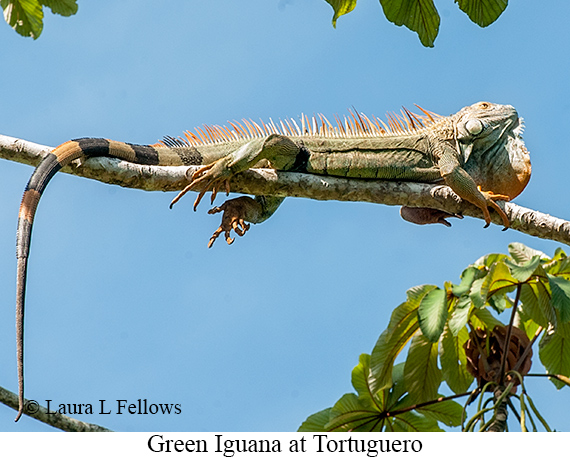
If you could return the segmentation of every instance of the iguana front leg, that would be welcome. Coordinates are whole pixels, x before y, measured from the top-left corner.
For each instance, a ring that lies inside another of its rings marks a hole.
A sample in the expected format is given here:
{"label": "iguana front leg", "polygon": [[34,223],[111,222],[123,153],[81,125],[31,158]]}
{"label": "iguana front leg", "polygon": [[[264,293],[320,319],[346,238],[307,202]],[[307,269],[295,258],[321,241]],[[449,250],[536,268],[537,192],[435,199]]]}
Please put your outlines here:
{"label": "iguana front leg", "polygon": [[483,211],[484,218],[486,223],[485,228],[489,226],[491,219],[488,207],[492,207],[501,217],[505,230],[510,226],[510,222],[507,216],[503,210],[495,201],[507,201],[511,200],[508,196],[494,193],[490,191],[484,191],[475,183],[473,179],[461,166],[457,158],[456,152],[450,147],[444,150],[438,163],[441,174],[445,181],[459,197],[477,206]]}

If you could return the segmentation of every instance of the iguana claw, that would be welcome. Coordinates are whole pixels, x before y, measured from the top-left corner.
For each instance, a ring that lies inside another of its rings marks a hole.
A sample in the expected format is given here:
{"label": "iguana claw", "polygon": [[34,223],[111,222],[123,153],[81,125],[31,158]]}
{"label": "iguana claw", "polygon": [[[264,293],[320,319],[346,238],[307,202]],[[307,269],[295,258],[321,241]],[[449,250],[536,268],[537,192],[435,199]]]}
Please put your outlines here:
{"label": "iguana claw", "polygon": [[212,235],[208,243],[208,248],[210,248],[223,231],[228,245],[233,244],[234,238],[229,237],[232,229],[237,235],[242,236],[249,230],[250,224],[246,223],[244,219],[246,211],[246,207],[242,197],[234,199],[228,200],[219,207],[215,207],[209,210],[207,214],[215,214],[223,211],[222,221],[219,228]]}
{"label": "iguana claw", "polygon": [[510,197],[506,196],[507,195],[495,194],[490,191],[482,191],[479,186],[479,190],[484,197],[486,201],[486,205],[481,208],[484,214],[485,221],[486,223],[484,227],[485,229],[489,226],[491,221],[491,217],[488,208],[488,206],[492,207],[500,216],[502,220],[504,226],[503,231],[508,229],[510,226],[510,222],[505,212],[495,201],[510,201]]}
{"label": "iguana claw", "polygon": [[229,195],[230,191],[229,177],[224,174],[223,170],[215,169],[214,168],[218,162],[214,162],[201,168],[192,174],[192,176],[188,179],[191,181],[172,201],[169,208],[172,209],[173,205],[179,201],[186,193],[202,183],[205,183],[204,188],[201,190],[196,199],[193,206],[194,211],[196,211],[197,207],[207,191],[211,189],[212,191],[211,203],[213,203],[218,192],[218,186],[223,183],[227,195]]}

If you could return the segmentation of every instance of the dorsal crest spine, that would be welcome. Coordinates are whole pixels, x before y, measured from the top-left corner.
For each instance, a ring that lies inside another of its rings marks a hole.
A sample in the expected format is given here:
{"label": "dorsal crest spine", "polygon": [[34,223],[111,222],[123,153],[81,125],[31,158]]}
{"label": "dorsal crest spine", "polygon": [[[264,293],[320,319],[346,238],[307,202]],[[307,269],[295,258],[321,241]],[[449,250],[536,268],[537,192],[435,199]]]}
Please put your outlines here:
{"label": "dorsal crest spine", "polygon": [[353,108],[349,110],[349,115],[341,118],[335,115],[335,126],[322,114],[316,114],[310,117],[301,113],[300,125],[293,119],[279,120],[277,124],[270,118],[268,123],[261,120],[259,124],[251,119],[243,119],[239,121],[228,121],[229,127],[225,125],[204,125],[184,132],[184,137],[165,136],[158,144],[173,148],[217,144],[227,142],[248,140],[274,134],[299,137],[310,136],[333,138],[373,137],[392,135],[403,135],[417,132],[439,122],[444,117],[416,106],[423,114],[414,113],[403,107],[400,114],[388,113],[386,123],[375,116],[369,117]]}

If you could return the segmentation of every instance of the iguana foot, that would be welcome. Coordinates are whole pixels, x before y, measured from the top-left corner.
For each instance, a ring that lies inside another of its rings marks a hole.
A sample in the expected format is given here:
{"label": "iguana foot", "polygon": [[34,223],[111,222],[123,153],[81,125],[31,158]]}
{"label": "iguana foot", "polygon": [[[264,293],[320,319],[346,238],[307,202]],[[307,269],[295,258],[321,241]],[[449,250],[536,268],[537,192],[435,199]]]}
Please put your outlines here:
{"label": "iguana foot", "polygon": [[403,219],[414,224],[422,225],[439,223],[451,228],[451,223],[446,220],[446,218],[453,217],[463,219],[463,215],[450,213],[441,210],[430,208],[411,207],[403,206],[400,210],[400,214]]}
{"label": "iguana foot", "polygon": [[484,228],[486,228],[490,225],[491,219],[488,207],[492,207],[500,216],[502,220],[504,226],[503,231],[508,229],[510,226],[510,222],[506,214],[502,208],[495,201],[510,201],[510,197],[506,196],[507,195],[495,194],[490,191],[483,191],[478,187],[479,190],[484,197],[486,201],[486,205],[481,208],[484,214],[486,224],[485,224]]}
{"label": "iguana foot", "polygon": [[215,214],[223,211],[222,221],[220,226],[213,234],[208,243],[208,248],[211,247],[223,231],[228,246],[233,243],[235,238],[231,238],[230,234],[232,229],[238,236],[242,236],[250,229],[250,224],[246,223],[245,219],[248,213],[251,209],[252,203],[258,205],[255,201],[249,197],[240,197],[226,201],[219,207],[214,207],[207,212],[210,214]]}
{"label": "iguana foot", "polygon": [[203,184],[203,188],[198,195],[193,206],[194,212],[208,190],[212,191],[211,203],[213,203],[217,194],[219,187],[224,186],[227,196],[230,192],[229,178],[231,173],[224,159],[221,159],[203,167],[196,171],[189,177],[190,183],[171,201],[170,208],[184,196],[189,191]]}

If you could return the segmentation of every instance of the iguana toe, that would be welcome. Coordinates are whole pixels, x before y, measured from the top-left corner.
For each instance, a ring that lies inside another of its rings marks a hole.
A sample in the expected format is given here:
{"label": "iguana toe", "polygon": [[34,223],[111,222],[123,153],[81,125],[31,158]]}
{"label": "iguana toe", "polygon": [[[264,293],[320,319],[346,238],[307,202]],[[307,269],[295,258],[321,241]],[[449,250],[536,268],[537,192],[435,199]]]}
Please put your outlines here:
{"label": "iguana toe", "polygon": [[492,207],[500,216],[502,220],[504,227],[503,231],[508,229],[510,226],[510,221],[507,216],[503,209],[495,201],[509,201],[511,197],[505,196],[507,195],[496,194],[490,191],[480,191],[485,198],[486,202],[486,206],[482,209],[484,213],[486,223],[485,228],[489,226],[491,221],[490,215],[488,210],[488,206]]}
{"label": "iguana toe", "polygon": [[222,221],[219,228],[214,232],[208,243],[208,248],[210,248],[221,234],[224,233],[227,244],[231,245],[235,239],[230,236],[232,229],[237,235],[242,236],[249,230],[250,224],[246,223],[244,219],[247,211],[246,202],[243,197],[232,199],[227,201],[219,207],[214,207],[207,212],[210,214],[215,214],[223,211]]}
{"label": "iguana toe", "polygon": [[170,205],[170,209],[177,202],[189,191],[203,184],[203,188],[199,193],[194,203],[193,208],[196,212],[197,207],[207,191],[212,189],[211,203],[213,203],[217,194],[219,185],[223,182],[226,193],[228,195],[230,191],[229,177],[228,175],[227,168],[219,161],[205,166],[194,172],[191,176],[187,176],[191,182],[173,199]]}

